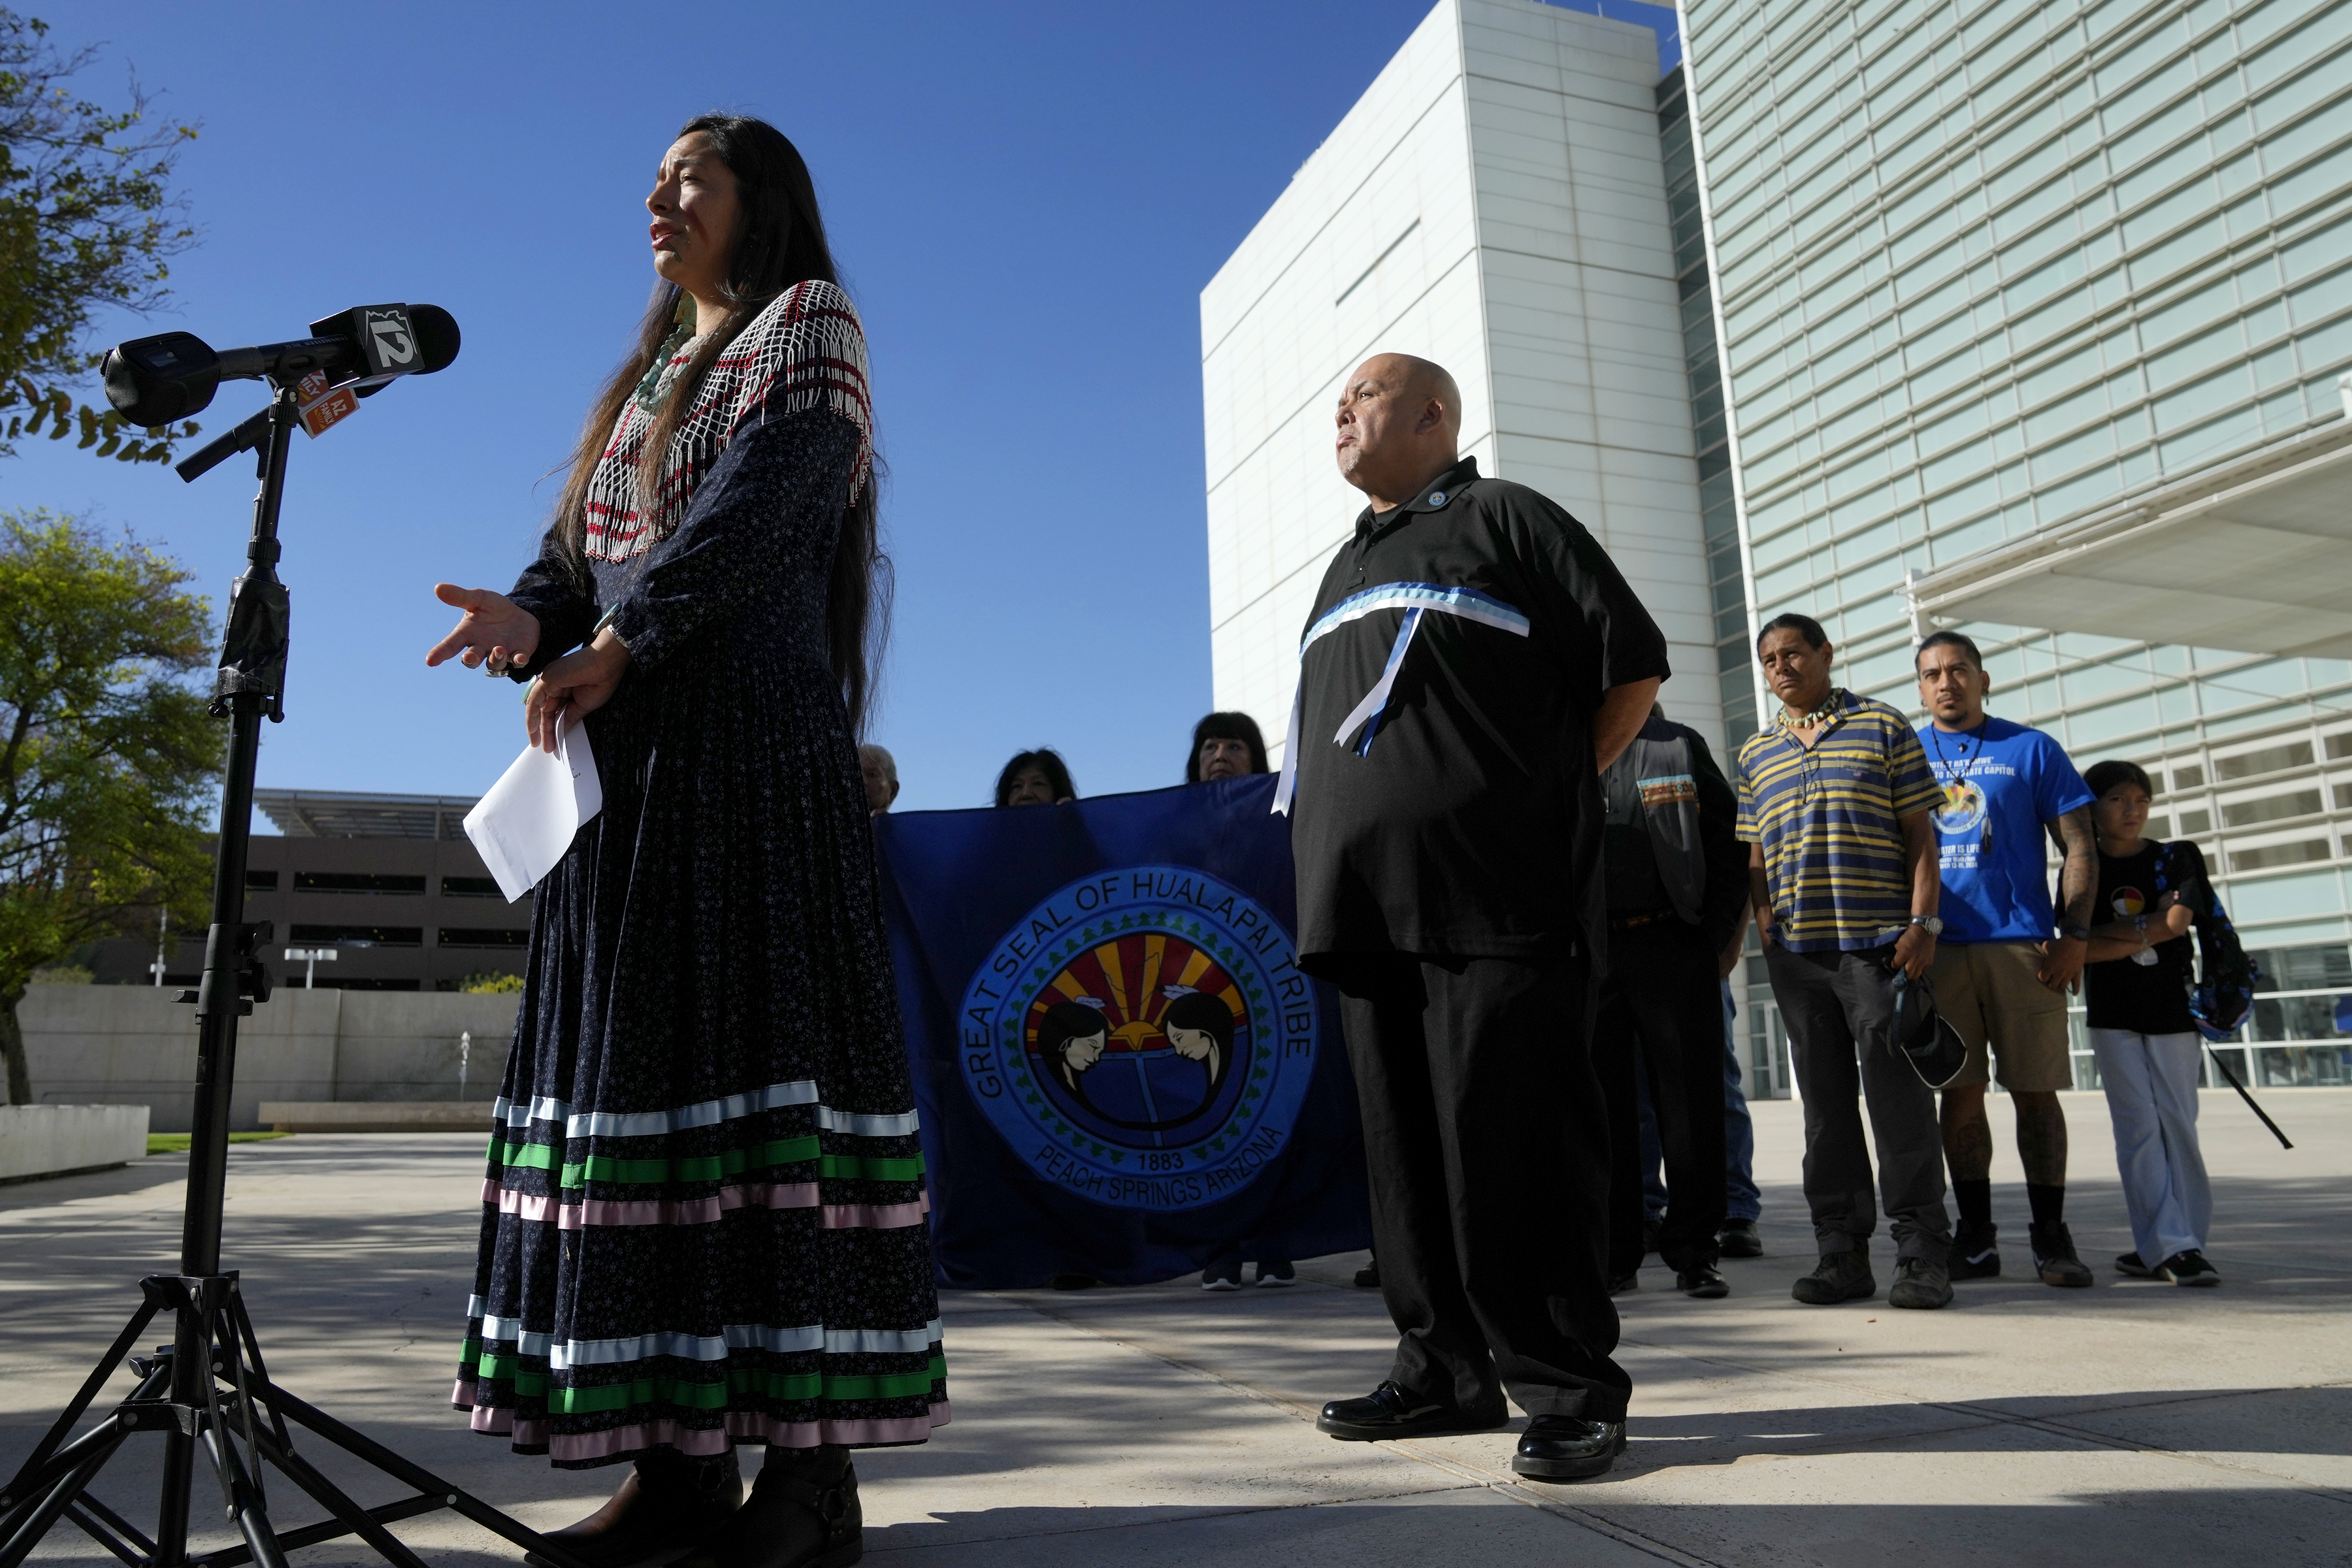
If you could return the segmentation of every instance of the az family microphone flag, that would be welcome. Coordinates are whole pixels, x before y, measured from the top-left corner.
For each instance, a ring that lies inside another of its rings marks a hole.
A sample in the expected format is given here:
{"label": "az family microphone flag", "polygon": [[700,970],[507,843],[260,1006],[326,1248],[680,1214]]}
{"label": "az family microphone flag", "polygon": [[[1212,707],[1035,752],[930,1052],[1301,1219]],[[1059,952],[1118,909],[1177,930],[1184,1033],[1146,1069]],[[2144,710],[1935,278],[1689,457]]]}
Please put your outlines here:
{"label": "az family microphone flag", "polygon": [[1264,774],[1058,805],[887,815],[875,818],[885,900],[928,1167],[940,1280],[957,1287],[1034,1287],[1066,1272],[1126,1285],[1169,1279],[1227,1254],[1291,1259],[1370,1246],[1369,1205],[1360,1126],[1331,992],[1297,972],[1289,818],[1270,812],[1276,778]]}

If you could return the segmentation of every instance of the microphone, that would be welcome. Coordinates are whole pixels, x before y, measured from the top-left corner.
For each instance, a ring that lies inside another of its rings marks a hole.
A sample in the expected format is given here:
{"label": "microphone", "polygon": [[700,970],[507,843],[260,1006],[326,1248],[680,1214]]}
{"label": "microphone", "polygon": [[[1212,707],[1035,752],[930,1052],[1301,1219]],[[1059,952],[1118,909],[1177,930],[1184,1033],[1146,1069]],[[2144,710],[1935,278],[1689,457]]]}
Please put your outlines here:
{"label": "microphone", "polygon": [[454,317],[438,306],[390,304],[353,308],[311,323],[311,338],[216,351],[191,332],[173,331],[124,342],[106,354],[102,372],[109,403],[131,423],[146,428],[166,425],[205,409],[223,379],[266,379],[283,385],[317,372],[332,383],[356,376],[355,392],[365,396],[398,375],[435,373],[455,361],[462,340]]}

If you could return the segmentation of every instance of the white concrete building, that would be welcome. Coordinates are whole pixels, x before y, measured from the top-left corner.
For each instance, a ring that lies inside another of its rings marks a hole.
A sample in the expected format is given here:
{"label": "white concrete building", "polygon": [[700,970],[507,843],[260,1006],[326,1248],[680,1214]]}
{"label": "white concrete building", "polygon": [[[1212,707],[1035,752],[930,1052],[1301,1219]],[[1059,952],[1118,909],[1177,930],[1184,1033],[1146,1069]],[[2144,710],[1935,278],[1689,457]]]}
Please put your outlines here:
{"label": "white concrete building", "polygon": [[1203,291],[1201,301],[1215,706],[1251,712],[1278,745],[1293,700],[1297,641],[1327,558],[1349,533],[1363,500],[1339,479],[1331,454],[1332,412],[1343,376],[1372,353],[1407,352],[1447,365],[1463,387],[1465,447],[1486,472],[1531,486],[1569,509],[1601,541],[1669,637],[1676,676],[1662,695],[1668,710],[1721,747],[1723,732],[1693,429],[1659,127],[1660,37],[1649,28],[1522,0],[1441,0]]}

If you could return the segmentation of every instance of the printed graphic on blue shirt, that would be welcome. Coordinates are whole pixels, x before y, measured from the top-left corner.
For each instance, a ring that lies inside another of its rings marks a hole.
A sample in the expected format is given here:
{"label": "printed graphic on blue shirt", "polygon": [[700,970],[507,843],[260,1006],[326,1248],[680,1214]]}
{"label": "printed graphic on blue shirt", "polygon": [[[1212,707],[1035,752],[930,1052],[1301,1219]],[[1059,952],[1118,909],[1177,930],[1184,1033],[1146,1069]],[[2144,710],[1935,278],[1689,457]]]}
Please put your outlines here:
{"label": "printed graphic on blue shirt", "polygon": [[1944,942],[2044,942],[2054,933],[2049,824],[2093,798],[2058,742],[2039,731],[1990,716],[1975,731],[1955,733],[1923,725],[1919,736],[1930,767],[1943,789],[1945,805],[1932,815],[1939,835]]}

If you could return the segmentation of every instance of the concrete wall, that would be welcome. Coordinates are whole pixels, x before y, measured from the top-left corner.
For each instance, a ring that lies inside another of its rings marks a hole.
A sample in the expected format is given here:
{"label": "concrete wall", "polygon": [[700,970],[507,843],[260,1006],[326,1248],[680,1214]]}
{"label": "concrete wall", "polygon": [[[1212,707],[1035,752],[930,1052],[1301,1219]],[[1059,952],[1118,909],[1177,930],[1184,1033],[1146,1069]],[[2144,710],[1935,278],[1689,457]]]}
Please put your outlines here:
{"label": "concrete wall", "polygon": [[121,1164],[145,1157],[149,1116],[146,1107],[134,1105],[35,1105],[0,1107],[0,1183]]}
{"label": "concrete wall", "polygon": [[[240,1022],[231,1115],[233,1128],[257,1128],[259,1101],[490,1100],[498,1092],[520,999],[514,994],[281,990]],[[196,1036],[193,1006],[172,1002],[173,991],[153,986],[31,986],[18,1007],[37,1104],[142,1104],[152,1108],[153,1131],[184,1131],[192,1126]],[[471,1035],[463,1093],[459,1086],[460,1038]]]}

